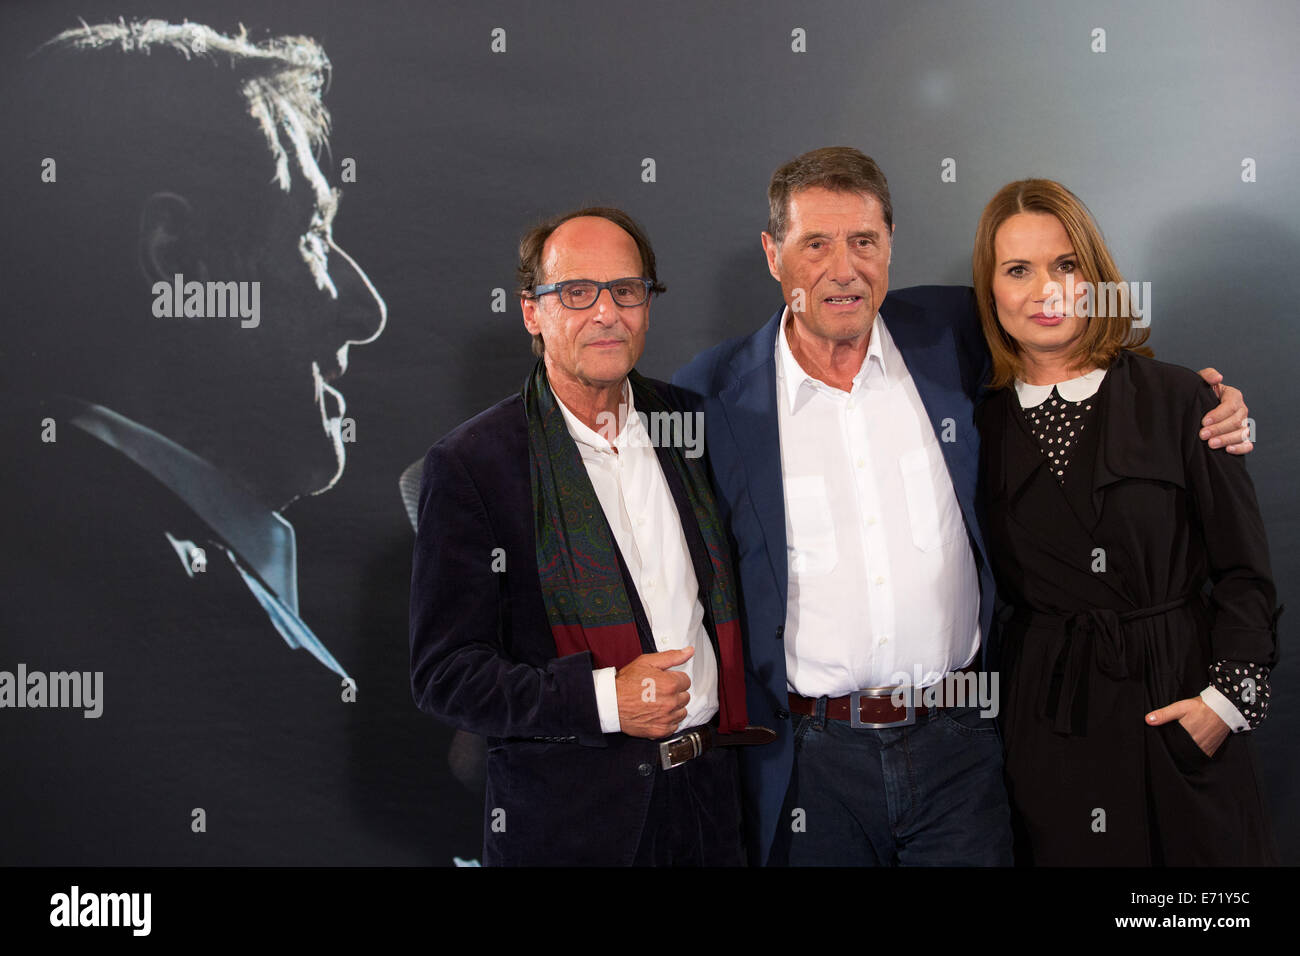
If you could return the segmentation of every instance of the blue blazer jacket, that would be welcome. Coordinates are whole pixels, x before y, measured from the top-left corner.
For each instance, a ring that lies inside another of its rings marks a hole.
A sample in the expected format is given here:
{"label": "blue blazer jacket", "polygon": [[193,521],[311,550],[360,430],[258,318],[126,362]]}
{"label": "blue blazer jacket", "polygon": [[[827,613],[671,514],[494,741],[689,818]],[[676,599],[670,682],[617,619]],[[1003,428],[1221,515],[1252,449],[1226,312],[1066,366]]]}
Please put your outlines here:
{"label": "blue blazer jacket", "polygon": [[[751,863],[767,863],[793,767],[792,727],[788,712],[784,627],[787,611],[787,554],[774,355],[782,308],[755,334],[726,341],[694,358],[672,381],[694,397],[705,414],[705,446],[721,510],[731,532],[742,601],[746,646],[747,698],[750,723],[776,728],[778,739],[768,746],[741,749],[747,835]],[[891,291],[880,308],[916,386],[940,443],[964,518],[979,574],[984,667],[988,662],[995,589],[986,550],[977,491],[979,440],[972,416],[990,366],[971,288],[927,286]]]}

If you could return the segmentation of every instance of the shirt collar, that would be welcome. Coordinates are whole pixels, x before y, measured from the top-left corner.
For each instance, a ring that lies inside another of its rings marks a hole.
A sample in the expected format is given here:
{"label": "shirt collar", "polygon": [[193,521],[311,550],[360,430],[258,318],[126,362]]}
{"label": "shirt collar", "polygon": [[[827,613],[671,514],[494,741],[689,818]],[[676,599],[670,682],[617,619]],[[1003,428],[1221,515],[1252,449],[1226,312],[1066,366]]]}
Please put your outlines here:
{"label": "shirt collar", "polygon": [[220,537],[296,615],[298,611],[295,532],[292,526],[278,512],[270,510],[213,465],[167,437],[108,408],[74,399],[76,410],[71,419],[74,425],[125,455],[164,484]]}
{"label": "shirt collar", "polygon": [[[851,392],[856,393],[860,388],[876,384],[880,387],[888,387],[892,376],[899,375],[896,363],[897,352],[881,315],[877,313],[874,320],[867,353],[858,372],[854,377]],[[785,392],[789,411],[797,411],[797,400],[805,386],[811,391],[822,389],[838,390],[808,374],[793,355],[786,336],[786,326],[791,314],[787,305],[780,320],[776,348],[776,371],[779,382],[778,389]]]}
{"label": "shirt collar", "polygon": [[1048,398],[1054,387],[1064,400],[1077,402],[1091,397],[1096,394],[1106,373],[1106,369],[1096,369],[1090,372],[1053,385],[1032,385],[1017,379],[1014,384],[1022,408],[1037,407]]}
{"label": "shirt collar", "polygon": [[642,432],[640,420],[635,411],[632,391],[626,378],[623,383],[622,400],[626,408],[626,415],[622,428],[611,443],[602,432],[594,431],[569,410],[552,388],[552,394],[564,417],[566,425],[571,436],[577,444],[598,452],[613,453],[615,449],[623,449],[639,438]]}

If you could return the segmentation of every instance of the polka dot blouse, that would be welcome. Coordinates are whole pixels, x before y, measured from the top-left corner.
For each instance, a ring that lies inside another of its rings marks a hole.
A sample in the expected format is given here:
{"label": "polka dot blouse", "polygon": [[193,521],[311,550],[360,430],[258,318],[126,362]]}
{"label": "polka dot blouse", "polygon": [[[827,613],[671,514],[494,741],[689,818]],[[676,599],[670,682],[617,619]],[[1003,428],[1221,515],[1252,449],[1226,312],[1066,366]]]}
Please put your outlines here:
{"label": "polka dot blouse", "polygon": [[1062,397],[1054,386],[1051,395],[1040,404],[1023,409],[1027,422],[1045,457],[1054,476],[1063,483],[1066,468],[1069,462],[1071,448],[1077,443],[1082,432],[1092,417],[1093,396],[1077,401],[1070,401]]}
{"label": "polka dot blouse", "polygon": [[1220,661],[1210,668],[1210,683],[1233,704],[1252,729],[1258,728],[1267,715],[1270,696],[1268,682],[1270,669],[1262,665],[1239,661]]}

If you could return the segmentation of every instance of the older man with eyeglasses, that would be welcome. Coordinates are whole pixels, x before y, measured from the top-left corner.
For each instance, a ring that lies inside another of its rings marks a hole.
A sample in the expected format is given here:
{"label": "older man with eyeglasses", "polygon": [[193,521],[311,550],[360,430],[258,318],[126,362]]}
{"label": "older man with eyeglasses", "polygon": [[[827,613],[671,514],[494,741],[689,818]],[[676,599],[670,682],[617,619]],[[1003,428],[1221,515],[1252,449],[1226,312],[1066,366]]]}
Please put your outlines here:
{"label": "older man with eyeglasses", "polygon": [[633,368],[644,348],[652,294],[662,292],[649,239],[633,220],[618,209],[587,208],[557,217],[531,230],[520,243],[519,290],[523,319],[539,358],[522,390],[458,427],[433,446],[425,460],[411,588],[412,689],[420,708],[460,728],[488,736],[483,862],[492,865],[737,865],[742,859],[736,762],[731,745],[763,742],[772,734],[747,726],[738,603],[727,543],[702,459],[647,433],[646,416],[686,415],[672,386],[640,377]]}

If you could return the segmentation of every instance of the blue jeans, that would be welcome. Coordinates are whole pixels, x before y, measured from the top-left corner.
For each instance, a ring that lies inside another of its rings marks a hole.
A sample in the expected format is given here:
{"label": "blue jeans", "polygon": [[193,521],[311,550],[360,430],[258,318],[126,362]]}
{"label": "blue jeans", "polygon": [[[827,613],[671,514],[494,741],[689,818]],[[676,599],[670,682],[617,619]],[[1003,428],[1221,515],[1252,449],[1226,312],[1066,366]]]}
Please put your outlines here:
{"label": "blue jeans", "polygon": [[1011,866],[1012,842],[1008,800],[1003,779],[1002,745],[992,719],[980,717],[978,707],[934,709],[911,726],[880,729],[852,728],[848,722],[825,718],[825,698],[820,700],[817,716],[795,716],[795,753],[793,773],[771,857],[771,865],[942,866]]}

